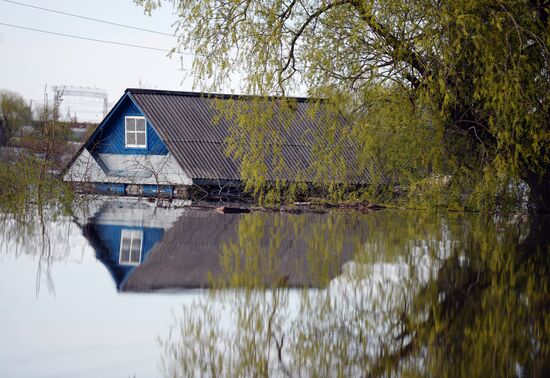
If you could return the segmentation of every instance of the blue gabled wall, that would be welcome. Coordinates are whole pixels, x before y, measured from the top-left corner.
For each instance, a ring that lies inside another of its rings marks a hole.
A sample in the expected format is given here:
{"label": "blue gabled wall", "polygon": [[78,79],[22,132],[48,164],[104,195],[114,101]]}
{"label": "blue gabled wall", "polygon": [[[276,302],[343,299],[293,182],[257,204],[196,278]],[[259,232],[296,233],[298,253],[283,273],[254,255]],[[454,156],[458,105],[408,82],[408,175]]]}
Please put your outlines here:
{"label": "blue gabled wall", "polygon": [[94,133],[88,142],[86,147],[92,155],[100,153],[107,153],[129,155],[164,155],[168,154],[168,150],[166,146],[148,120],[147,122],[147,148],[125,148],[125,116],[145,116],[127,93],[124,96],[115,107]]}

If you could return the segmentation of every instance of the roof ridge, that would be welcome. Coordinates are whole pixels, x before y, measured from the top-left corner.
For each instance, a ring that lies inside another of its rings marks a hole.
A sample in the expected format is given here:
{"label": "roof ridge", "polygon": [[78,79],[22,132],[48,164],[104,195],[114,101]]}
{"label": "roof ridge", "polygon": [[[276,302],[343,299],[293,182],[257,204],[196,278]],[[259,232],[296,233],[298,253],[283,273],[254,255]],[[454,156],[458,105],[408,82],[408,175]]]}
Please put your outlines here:
{"label": "roof ridge", "polygon": [[[254,95],[238,94],[216,93],[186,91],[150,89],[138,88],[128,88],[124,91],[133,94],[146,94],[172,96],[197,97],[206,98],[228,99],[243,100],[248,100],[262,98],[266,98],[270,100],[279,99],[284,96],[264,96]],[[299,97],[287,96],[284,98],[295,100],[299,102],[325,101],[326,99],[310,97]]]}
{"label": "roof ridge", "polygon": [[[198,140],[176,139],[168,138],[166,139],[172,141],[170,142],[179,143],[204,143],[217,144],[221,144],[225,143],[224,141],[202,140]],[[299,144],[295,143],[286,143],[284,142],[280,145],[287,147],[311,147],[311,145],[307,143],[303,143]],[[265,144],[269,146],[275,145],[275,143],[271,142],[269,142]]]}

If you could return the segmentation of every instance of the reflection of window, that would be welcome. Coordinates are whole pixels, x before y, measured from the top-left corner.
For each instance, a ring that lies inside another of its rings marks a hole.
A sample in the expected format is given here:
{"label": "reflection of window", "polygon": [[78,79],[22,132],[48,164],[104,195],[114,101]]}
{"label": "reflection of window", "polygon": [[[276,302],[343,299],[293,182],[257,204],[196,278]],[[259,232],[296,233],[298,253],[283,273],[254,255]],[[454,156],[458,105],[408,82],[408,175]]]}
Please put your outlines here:
{"label": "reflection of window", "polygon": [[127,264],[136,265],[140,263],[141,259],[142,242],[143,236],[143,232],[138,230],[133,230],[123,229],[121,235],[121,239],[119,259],[119,264]]}
{"label": "reflection of window", "polygon": [[144,117],[125,117],[125,147],[138,148],[147,148],[146,125],[146,121]]}

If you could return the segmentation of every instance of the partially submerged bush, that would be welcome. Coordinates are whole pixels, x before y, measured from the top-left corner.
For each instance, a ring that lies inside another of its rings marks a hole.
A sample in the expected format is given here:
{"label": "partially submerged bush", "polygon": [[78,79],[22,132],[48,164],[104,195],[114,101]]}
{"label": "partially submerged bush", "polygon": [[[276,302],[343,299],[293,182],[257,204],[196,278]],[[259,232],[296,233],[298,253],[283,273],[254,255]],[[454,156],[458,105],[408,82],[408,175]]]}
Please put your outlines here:
{"label": "partially submerged bush", "polygon": [[18,216],[23,216],[37,209],[41,210],[45,208],[53,208],[57,210],[55,213],[63,213],[65,214],[69,212],[73,197],[72,190],[68,184],[50,174],[48,163],[33,156],[24,156],[8,161],[0,161],[0,211]]}

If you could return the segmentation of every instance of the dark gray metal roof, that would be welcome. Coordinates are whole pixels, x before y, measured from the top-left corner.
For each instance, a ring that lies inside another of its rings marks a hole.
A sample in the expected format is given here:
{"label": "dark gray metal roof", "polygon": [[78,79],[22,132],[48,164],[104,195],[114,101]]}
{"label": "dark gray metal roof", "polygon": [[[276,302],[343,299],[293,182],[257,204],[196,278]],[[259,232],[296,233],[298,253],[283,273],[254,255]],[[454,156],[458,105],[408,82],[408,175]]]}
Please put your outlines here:
{"label": "dark gray metal roof", "polygon": [[[226,155],[224,143],[229,135],[232,120],[221,116],[215,102],[221,100],[230,100],[236,106],[252,101],[256,97],[215,94],[138,89],[126,89],[157,131],[184,171],[193,179],[220,180],[241,180],[239,164]],[[292,116],[290,124],[283,127],[273,118],[267,125],[280,131],[282,146],[282,157],[287,168],[282,172],[275,173],[274,163],[268,160],[267,164],[269,180],[282,179],[293,181],[298,177],[308,181],[313,181],[314,174],[311,169],[311,150],[315,143],[315,132],[319,130],[322,112],[313,115],[307,110],[311,102],[304,98],[293,98],[294,103]],[[349,164],[353,164],[355,155],[350,147],[345,157]],[[364,176],[349,181],[356,183],[364,183],[369,179]]]}
{"label": "dark gray metal roof", "polygon": [[[120,289],[124,291],[147,291],[169,289],[206,288],[217,282],[240,287],[241,283],[230,283],[235,274],[246,281],[271,286],[283,282],[288,287],[324,287],[328,281],[341,274],[343,265],[350,260],[367,237],[367,227],[363,217],[357,217],[349,213],[321,214],[304,214],[300,215],[269,213],[235,214],[219,214],[212,210],[189,209],[184,212],[174,225],[153,248],[149,254],[147,260],[134,269]],[[342,229],[338,233],[325,224],[338,224]],[[355,240],[343,236],[340,241],[336,235],[355,235]],[[231,261],[231,267],[223,267],[224,261]],[[327,247],[325,254],[319,250]]]}

